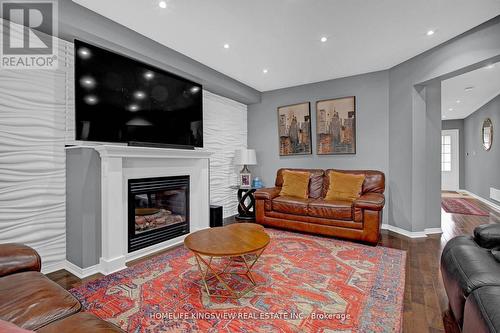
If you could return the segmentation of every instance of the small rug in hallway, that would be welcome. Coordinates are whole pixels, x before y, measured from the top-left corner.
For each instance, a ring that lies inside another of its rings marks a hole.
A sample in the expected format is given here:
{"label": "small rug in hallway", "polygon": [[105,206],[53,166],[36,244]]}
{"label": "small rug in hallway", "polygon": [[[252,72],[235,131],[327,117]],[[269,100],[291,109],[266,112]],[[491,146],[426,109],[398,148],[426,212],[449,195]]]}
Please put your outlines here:
{"label": "small rug in hallway", "polygon": [[443,198],[441,203],[444,210],[449,213],[457,214],[472,215],[485,216],[489,216],[489,213],[485,211],[478,207],[468,199],[460,198]]}
{"label": "small rug in hallway", "polygon": [[252,271],[258,287],[239,300],[208,298],[202,286],[201,278],[193,255],[183,247],[179,247],[129,268],[83,285],[71,291],[82,303],[85,310],[116,324],[129,332],[330,332],[399,332],[401,328],[405,277],[406,252],[379,246],[373,247],[339,240],[270,229],[265,229],[271,237],[271,242]]}

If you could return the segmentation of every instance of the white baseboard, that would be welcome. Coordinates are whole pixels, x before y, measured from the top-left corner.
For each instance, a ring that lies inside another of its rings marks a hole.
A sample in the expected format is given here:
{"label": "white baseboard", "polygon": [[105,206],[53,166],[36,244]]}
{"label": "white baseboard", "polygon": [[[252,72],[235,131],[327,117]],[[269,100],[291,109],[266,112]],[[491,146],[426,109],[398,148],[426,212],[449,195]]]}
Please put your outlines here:
{"label": "white baseboard", "polygon": [[423,230],[426,235],[437,234],[442,234],[443,232],[441,228],[427,228]]}
{"label": "white baseboard", "polygon": [[496,204],[491,201],[480,196],[470,191],[461,189],[459,192],[464,193],[475,198],[476,199],[484,203],[494,209],[500,212],[500,205]]}
{"label": "white baseboard", "polygon": [[64,269],[69,272],[81,279],[95,274],[100,273],[100,267],[99,265],[95,265],[90,267],[85,268],[81,268],[78,266],[66,260],[65,263],[65,267]]}
{"label": "white baseboard", "polygon": [[423,230],[425,231],[409,231],[402,228],[401,228],[387,224],[382,224],[380,229],[387,230],[388,230],[407,237],[410,238],[424,238],[431,234],[438,234],[442,233],[442,232],[441,228],[427,228]]}
{"label": "white baseboard", "polygon": [[49,265],[42,265],[42,267],[41,272],[44,274],[52,273],[53,272],[67,268],[66,267],[64,259],[63,261]]}

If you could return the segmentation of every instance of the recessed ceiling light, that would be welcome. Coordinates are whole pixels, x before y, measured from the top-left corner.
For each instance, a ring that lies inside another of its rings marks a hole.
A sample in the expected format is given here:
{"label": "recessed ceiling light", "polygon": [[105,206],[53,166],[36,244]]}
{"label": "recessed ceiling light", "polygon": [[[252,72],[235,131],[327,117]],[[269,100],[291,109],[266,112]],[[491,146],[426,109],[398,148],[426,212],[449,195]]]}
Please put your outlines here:
{"label": "recessed ceiling light", "polygon": [[134,94],[133,94],[136,99],[143,99],[147,96],[146,95],[143,91],[135,91]]}
{"label": "recessed ceiling light", "polygon": [[428,30],[426,33],[427,36],[431,36],[435,34],[435,30]]}
{"label": "recessed ceiling light", "polygon": [[160,8],[165,9],[167,6],[167,2],[165,1],[159,1],[158,5],[159,5]]}
{"label": "recessed ceiling light", "polygon": [[263,69],[262,73],[263,72],[265,74],[269,73],[268,72],[268,69]]}
{"label": "recessed ceiling light", "polygon": [[321,37],[320,41],[324,43],[325,42],[329,39],[325,36],[324,36],[322,37]]}
{"label": "recessed ceiling light", "polygon": [[194,86],[190,88],[190,92],[193,94],[195,94],[200,91],[200,87],[196,86]]}
{"label": "recessed ceiling light", "polygon": [[93,77],[89,76],[85,76],[80,79],[80,84],[84,87],[90,89],[95,87],[96,83],[95,79]]}
{"label": "recessed ceiling light", "polygon": [[459,104],[461,103],[461,100],[456,100],[456,103]]}
{"label": "recessed ceiling light", "polygon": [[88,95],[84,97],[84,101],[88,104],[90,105],[94,105],[98,103],[98,98],[94,95]]}
{"label": "recessed ceiling light", "polygon": [[227,44],[225,44],[222,46],[226,49],[229,49],[230,47],[230,45],[226,43]]}
{"label": "recessed ceiling light", "polygon": [[473,86],[469,86],[464,89],[464,90],[469,92],[470,91],[471,91],[475,88]]}
{"label": "recessed ceiling light", "polygon": [[147,71],[144,73],[144,77],[149,80],[150,80],[154,78],[154,73],[151,71]]}
{"label": "recessed ceiling light", "polygon": [[451,111],[455,110],[452,108],[447,109],[450,111]]}
{"label": "recessed ceiling light", "polygon": [[139,106],[136,104],[131,104],[129,107],[129,111],[130,111],[134,112],[139,110]]}
{"label": "recessed ceiling light", "polygon": [[486,65],[486,69],[493,69],[495,66],[495,64],[491,64],[487,66]]}

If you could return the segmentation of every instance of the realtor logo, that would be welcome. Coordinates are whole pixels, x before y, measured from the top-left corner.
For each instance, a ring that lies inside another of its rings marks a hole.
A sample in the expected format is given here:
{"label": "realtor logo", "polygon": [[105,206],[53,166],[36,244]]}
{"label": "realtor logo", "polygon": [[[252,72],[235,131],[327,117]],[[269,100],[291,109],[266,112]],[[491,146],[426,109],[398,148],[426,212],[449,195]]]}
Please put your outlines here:
{"label": "realtor logo", "polygon": [[56,0],[41,1],[25,0],[20,0],[16,1],[0,1],[1,5],[2,28],[1,57],[0,67],[4,69],[53,69],[57,67],[57,22],[56,18],[57,10],[57,4]]}

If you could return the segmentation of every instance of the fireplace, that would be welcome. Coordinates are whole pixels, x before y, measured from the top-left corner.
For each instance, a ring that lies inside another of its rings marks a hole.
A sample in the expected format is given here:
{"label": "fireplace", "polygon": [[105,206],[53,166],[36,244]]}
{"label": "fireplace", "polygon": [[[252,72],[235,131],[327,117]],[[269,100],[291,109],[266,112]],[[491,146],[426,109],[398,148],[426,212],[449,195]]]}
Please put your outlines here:
{"label": "fireplace", "polygon": [[189,233],[189,190],[190,176],[173,176],[171,177],[134,179],[129,179],[128,184],[128,253],[159,243],[184,235]]}

